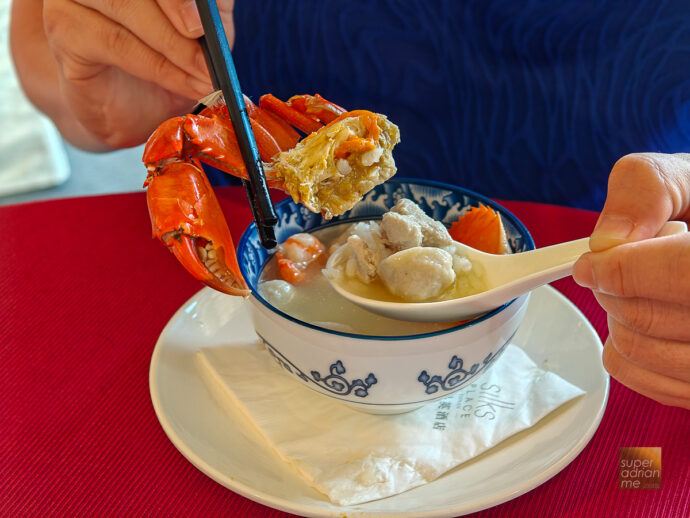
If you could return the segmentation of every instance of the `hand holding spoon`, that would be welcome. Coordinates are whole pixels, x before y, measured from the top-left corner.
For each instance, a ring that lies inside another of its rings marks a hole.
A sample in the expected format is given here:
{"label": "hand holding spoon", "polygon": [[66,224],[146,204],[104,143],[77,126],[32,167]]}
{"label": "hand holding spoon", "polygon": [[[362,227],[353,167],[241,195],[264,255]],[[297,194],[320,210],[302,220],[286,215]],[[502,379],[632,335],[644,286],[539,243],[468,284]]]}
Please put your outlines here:
{"label": "hand holding spoon", "polygon": [[[583,254],[589,251],[589,237],[520,253],[499,255],[485,253],[455,241],[456,254],[467,257],[473,264],[479,264],[484,271],[485,291],[469,296],[434,302],[390,302],[367,298],[352,293],[329,277],[329,282],[338,293],[352,302],[372,312],[388,317],[401,320],[427,322],[442,322],[468,319],[494,309],[539,286],[570,275],[576,260]],[[670,221],[663,226],[657,237],[681,233],[687,231],[687,226],[684,222]]]}

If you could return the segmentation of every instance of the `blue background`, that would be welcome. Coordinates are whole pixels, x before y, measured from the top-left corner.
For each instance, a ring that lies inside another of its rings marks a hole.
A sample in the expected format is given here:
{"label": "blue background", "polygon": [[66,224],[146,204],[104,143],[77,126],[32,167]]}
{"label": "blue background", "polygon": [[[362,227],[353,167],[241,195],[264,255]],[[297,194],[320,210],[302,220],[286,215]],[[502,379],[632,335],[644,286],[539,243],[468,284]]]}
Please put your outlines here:
{"label": "blue background", "polygon": [[267,91],[285,100],[293,94],[317,92],[348,109],[364,108],[383,113],[400,126],[402,141],[394,152],[399,175],[445,181],[497,198],[547,202],[597,210],[604,204],[608,173],[619,156],[638,151],[678,152],[690,150],[690,1],[651,2],[579,1],[551,2],[467,1],[237,0],[235,6],[236,40],[233,52],[242,88],[254,100]]}

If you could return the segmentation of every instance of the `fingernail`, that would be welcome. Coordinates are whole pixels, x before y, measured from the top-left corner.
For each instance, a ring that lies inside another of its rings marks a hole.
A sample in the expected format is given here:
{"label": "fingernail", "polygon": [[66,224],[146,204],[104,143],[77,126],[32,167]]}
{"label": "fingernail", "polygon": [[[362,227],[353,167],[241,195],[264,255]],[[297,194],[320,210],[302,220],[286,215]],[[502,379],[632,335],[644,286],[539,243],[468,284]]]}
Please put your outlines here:
{"label": "fingernail", "polygon": [[634,223],[629,217],[613,215],[604,215],[597,224],[591,236],[590,243],[590,249],[593,251],[602,251],[625,242],[634,229]]}
{"label": "fingernail", "polygon": [[207,95],[213,91],[213,87],[209,81],[203,81],[198,79],[194,77],[189,76],[187,80],[189,85],[196,93],[197,100]]}
{"label": "fingernail", "polygon": [[592,263],[587,253],[578,259],[573,268],[572,276],[576,283],[586,288],[595,289],[597,286],[593,271]]}
{"label": "fingernail", "polygon": [[202,23],[194,0],[190,0],[182,5],[180,9],[180,15],[187,30],[193,35],[195,35],[202,32]]}

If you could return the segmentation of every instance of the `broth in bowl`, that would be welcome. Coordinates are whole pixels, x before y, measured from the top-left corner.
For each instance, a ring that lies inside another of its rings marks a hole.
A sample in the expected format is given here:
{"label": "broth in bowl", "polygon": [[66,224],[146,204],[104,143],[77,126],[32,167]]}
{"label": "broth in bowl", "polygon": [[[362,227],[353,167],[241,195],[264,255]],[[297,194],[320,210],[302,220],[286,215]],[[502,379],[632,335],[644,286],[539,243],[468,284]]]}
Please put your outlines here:
{"label": "broth in bowl", "polygon": [[[280,278],[277,256],[273,255],[263,268],[258,286],[258,292],[268,303],[296,319],[321,327],[342,332],[374,336],[399,336],[430,333],[454,327],[457,323],[429,323],[407,322],[379,316],[363,309],[340,296],[331,286],[321,270],[325,265],[323,261],[317,261],[308,268],[304,281],[293,285]],[[353,224],[341,224],[312,232],[328,248],[338,245],[339,240],[348,234]],[[370,288],[385,292],[385,288],[378,285]]]}
{"label": "broth in bowl", "polygon": [[395,320],[374,314],[350,302],[337,293],[328,281],[334,282],[351,292],[367,298],[395,302],[440,301],[473,295],[485,290],[484,273],[481,266],[474,263],[459,252],[447,228],[440,222],[430,217],[412,200],[401,198],[380,219],[333,226],[310,233],[295,234],[282,243],[261,274],[258,291],[270,304],[297,319],[333,330],[363,335],[394,336],[430,333],[452,327],[455,323],[430,323],[424,324]]}

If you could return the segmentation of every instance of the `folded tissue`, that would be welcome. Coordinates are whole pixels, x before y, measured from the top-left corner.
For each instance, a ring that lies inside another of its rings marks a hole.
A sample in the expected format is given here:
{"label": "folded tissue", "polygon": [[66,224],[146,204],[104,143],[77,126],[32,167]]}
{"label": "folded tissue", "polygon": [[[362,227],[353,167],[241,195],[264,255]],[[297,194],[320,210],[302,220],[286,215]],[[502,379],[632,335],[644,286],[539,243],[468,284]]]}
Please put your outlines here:
{"label": "folded tissue", "polygon": [[510,344],[494,366],[479,379],[458,393],[405,414],[393,415],[373,415],[360,412],[329,398],[320,395],[296,382],[284,372],[262,346],[205,348],[199,351],[198,359],[211,389],[230,402],[244,417],[243,421],[253,424],[270,447],[310,485],[327,496],[335,504],[344,506],[358,504],[394,495],[435,480],[446,472],[486,451],[511,436],[532,426],[555,409],[585,392],[555,374],[539,368],[520,347]]}

